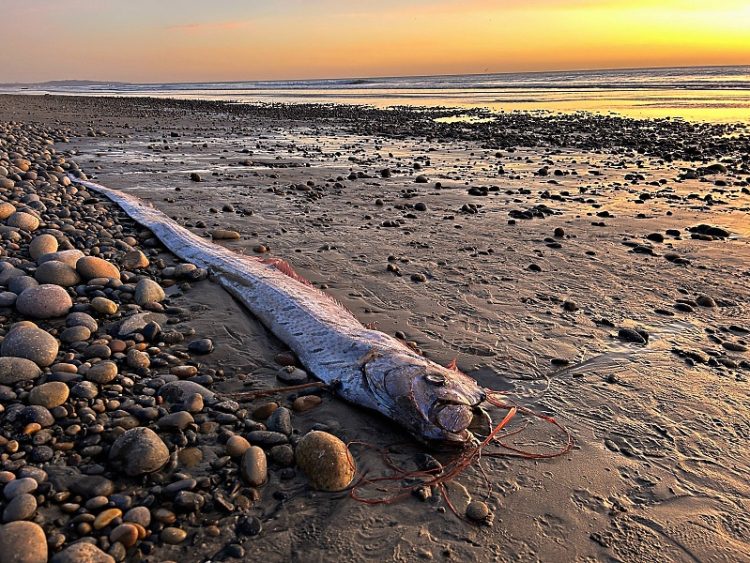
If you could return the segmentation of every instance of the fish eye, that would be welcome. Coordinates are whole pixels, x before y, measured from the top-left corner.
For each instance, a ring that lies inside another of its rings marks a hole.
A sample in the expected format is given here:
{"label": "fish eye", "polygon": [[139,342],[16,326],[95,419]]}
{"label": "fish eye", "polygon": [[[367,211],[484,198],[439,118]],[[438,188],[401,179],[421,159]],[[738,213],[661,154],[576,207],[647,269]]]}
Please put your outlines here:
{"label": "fish eye", "polygon": [[441,374],[437,373],[430,373],[425,375],[425,380],[431,384],[438,386],[445,385],[446,381],[445,376]]}

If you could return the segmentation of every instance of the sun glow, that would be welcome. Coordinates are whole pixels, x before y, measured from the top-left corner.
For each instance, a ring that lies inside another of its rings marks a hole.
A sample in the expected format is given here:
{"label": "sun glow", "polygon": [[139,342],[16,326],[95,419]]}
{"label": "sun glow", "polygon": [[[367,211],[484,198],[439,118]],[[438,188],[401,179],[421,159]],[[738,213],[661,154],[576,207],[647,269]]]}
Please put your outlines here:
{"label": "sun glow", "polygon": [[488,72],[585,68],[749,64],[750,56],[750,6],[745,0],[648,2],[643,0],[431,1],[345,1],[213,2],[210,7],[198,0],[157,3],[135,0],[127,4],[89,0],[40,0],[4,8],[12,21],[34,20],[36,31],[32,42],[24,34],[24,25],[8,26],[4,31],[4,44],[23,45],[28,54],[22,62],[10,48],[0,52],[1,82],[81,77],[101,80],[162,81],[234,80]]}

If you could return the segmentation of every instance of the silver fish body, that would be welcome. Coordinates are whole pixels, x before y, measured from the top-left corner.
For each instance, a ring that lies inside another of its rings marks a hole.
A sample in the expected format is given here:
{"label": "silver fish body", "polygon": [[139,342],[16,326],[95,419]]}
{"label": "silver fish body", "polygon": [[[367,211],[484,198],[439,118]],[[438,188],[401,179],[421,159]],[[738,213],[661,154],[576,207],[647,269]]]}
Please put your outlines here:
{"label": "silver fish body", "polygon": [[473,379],[455,369],[439,366],[416,353],[399,340],[379,331],[366,328],[345,308],[329,296],[300,278],[283,262],[242,255],[195,235],[149,204],[131,195],[96,184],[72,178],[79,185],[102,194],[120,206],[128,216],[151,231],[169,250],[182,259],[212,271],[221,285],[239,301],[296,354],[306,369],[333,388],[337,394],[349,402],[375,410],[403,426],[420,440],[447,442],[460,445],[472,441],[473,435],[468,428],[486,395]]}

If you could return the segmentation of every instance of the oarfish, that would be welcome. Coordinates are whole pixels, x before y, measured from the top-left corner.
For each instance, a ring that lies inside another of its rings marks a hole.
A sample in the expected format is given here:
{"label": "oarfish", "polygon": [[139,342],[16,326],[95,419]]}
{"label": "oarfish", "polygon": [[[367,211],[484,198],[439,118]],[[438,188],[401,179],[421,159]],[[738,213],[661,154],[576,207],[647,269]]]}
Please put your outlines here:
{"label": "oarfish", "polygon": [[303,279],[284,261],[239,254],[192,233],[149,204],[131,195],[90,182],[71,177],[76,183],[101,194],[119,205],[128,216],[151,231],[171,251],[181,259],[211,271],[222,285],[270,330],[294,352],[307,370],[324,382],[338,395],[351,403],[375,410],[401,425],[419,440],[467,444],[473,441],[473,432],[469,429],[475,417],[486,417],[479,406],[485,399],[485,391],[471,378],[452,366],[444,367],[421,356],[399,339],[366,327],[338,302]]}

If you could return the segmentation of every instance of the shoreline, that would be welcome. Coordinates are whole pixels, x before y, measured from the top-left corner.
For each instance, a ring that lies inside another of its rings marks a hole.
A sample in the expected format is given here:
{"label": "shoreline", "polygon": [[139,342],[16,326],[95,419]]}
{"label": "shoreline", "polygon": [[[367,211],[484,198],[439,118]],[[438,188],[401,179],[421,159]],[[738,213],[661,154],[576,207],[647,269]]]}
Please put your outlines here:
{"label": "shoreline", "polygon": [[[324,428],[346,442],[362,440],[383,448],[404,442],[404,434],[384,419],[328,396],[307,412],[294,411],[288,396],[241,405],[247,416],[209,404],[195,415],[214,425],[197,422],[196,442],[169,450],[200,449],[201,463],[155,472],[140,482],[114,473],[107,460],[111,422],[107,423],[96,461],[119,489],[130,490],[137,504],[152,496],[143,560],[254,556],[272,561],[379,558],[573,560],[584,558],[739,559],[749,546],[741,531],[749,521],[740,507],[750,499],[741,468],[748,465],[750,453],[742,438],[748,424],[747,281],[750,270],[748,137],[725,139],[728,127],[579,116],[552,119],[510,114],[493,124],[434,124],[417,112],[310,107],[237,108],[218,103],[92,98],[1,96],[0,122],[57,123],[48,135],[58,150],[98,182],[145,198],[199,235],[218,228],[240,233],[223,244],[238,251],[284,258],[316,285],[335,296],[362,321],[390,334],[400,333],[441,364],[457,358],[460,367],[485,386],[506,390],[515,401],[561,420],[575,435],[576,448],[562,459],[546,461],[486,460],[483,465],[491,490],[480,471],[468,472],[453,484],[451,499],[463,510],[475,499],[486,503],[495,519],[490,527],[455,520],[438,496],[375,508],[314,491],[295,466],[269,465],[269,483],[250,493],[235,459],[217,468],[231,427],[244,436],[261,428],[253,413],[276,399],[293,412],[290,445],[311,428]],[[210,392],[228,393],[277,385],[279,343],[217,286],[206,280],[168,297],[186,312],[196,336],[212,340],[215,350],[199,359],[199,376],[211,375]],[[157,515],[172,511],[189,538],[174,546],[161,541]],[[12,405],[28,406],[27,391],[37,383],[19,383],[0,420],[5,438],[23,429],[6,415]],[[51,535],[60,503],[44,496],[34,517]],[[170,494],[189,480],[204,504],[183,506]],[[243,498],[229,515],[214,495],[237,484]],[[352,449],[359,468],[383,471],[381,459],[371,451]],[[533,426],[519,438],[521,444],[547,444],[552,438],[544,428]],[[72,515],[99,514],[124,493],[118,490],[102,505],[83,503]],[[22,195],[3,190],[2,201],[33,193],[40,176],[18,182]],[[399,460],[409,465],[423,448],[411,443],[399,450]],[[132,235],[154,260],[167,260],[145,237]],[[17,150],[20,134],[7,133],[0,152]],[[31,233],[23,233],[13,252],[25,257]],[[92,533],[63,527],[67,543]],[[36,446],[28,436],[18,441],[28,457]],[[92,535],[109,538],[114,528],[104,527]],[[171,449],[173,434],[157,430]],[[161,265],[153,274],[160,283],[165,279]],[[38,267],[23,261],[27,275]]]}

